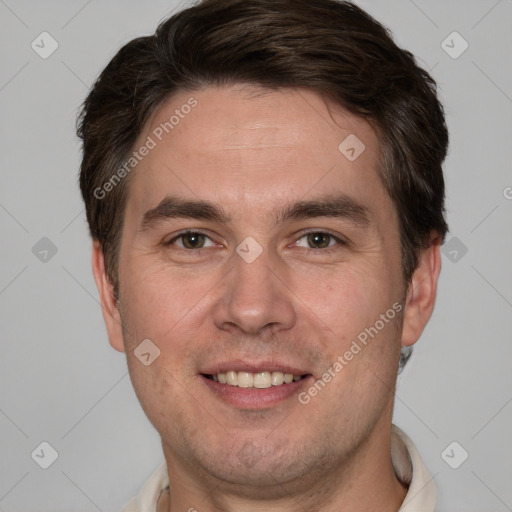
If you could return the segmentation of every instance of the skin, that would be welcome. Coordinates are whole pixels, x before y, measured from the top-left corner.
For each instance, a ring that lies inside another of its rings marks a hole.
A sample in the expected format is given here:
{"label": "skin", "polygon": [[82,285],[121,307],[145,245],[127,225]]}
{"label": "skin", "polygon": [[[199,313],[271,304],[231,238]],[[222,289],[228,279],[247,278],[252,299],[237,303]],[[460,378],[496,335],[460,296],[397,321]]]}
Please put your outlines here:
{"label": "skin", "polygon": [[[417,341],[433,310],[440,265],[439,242],[434,235],[431,247],[423,252],[410,284],[403,283],[397,213],[378,176],[379,140],[368,122],[322,100],[316,93],[302,90],[262,91],[248,85],[235,85],[176,94],[161,106],[140,135],[136,148],[193,95],[199,104],[139,163],[130,180],[119,258],[120,302],[116,303],[99,244],[94,242],[93,265],[111,346],[126,353],[131,379],[144,411],[160,434],[170,479],[170,496],[162,496],[159,510],[237,511],[276,510],[285,511],[398,510],[407,492],[394,475],[390,455],[391,420],[400,347]],[[224,402],[206,386],[200,371],[212,362],[236,359],[281,361],[307,370],[312,376],[307,388],[350,348],[351,342],[397,302],[403,303],[403,312],[391,321],[305,406],[295,396],[255,411]],[[315,199],[327,194],[344,194],[367,209],[368,223],[361,224],[345,217],[311,217],[277,222],[274,213],[288,203]],[[142,217],[170,195],[193,200],[207,200],[223,208],[230,221],[224,222],[187,218],[166,218],[141,229]],[[365,144],[365,151],[352,163],[337,148],[349,134],[355,134]],[[133,354],[143,339],[150,339],[160,349],[160,357],[146,367]],[[203,249],[185,249],[175,238],[187,228],[207,234]],[[250,235],[264,251],[249,265],[236,252],[236,247]],[[327,238],[327,247],[311,248],[305,232],[327,231],[347,243]]]}

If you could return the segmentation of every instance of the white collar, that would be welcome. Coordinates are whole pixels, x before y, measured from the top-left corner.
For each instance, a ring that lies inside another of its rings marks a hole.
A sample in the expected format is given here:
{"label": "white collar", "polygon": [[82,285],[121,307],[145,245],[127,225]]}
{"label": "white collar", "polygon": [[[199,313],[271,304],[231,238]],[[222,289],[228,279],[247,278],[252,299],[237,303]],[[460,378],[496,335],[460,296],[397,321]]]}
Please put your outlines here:
{"label": "white collar", "polygon": [[410,438],[399,428],[394,425],[392,426],[391,447],[391,455],[393,467],[398,479],[408,486],[408,491],[399,512],[434,512],[436,501],[436,491],[433,479],[423,463],[417,450]]}

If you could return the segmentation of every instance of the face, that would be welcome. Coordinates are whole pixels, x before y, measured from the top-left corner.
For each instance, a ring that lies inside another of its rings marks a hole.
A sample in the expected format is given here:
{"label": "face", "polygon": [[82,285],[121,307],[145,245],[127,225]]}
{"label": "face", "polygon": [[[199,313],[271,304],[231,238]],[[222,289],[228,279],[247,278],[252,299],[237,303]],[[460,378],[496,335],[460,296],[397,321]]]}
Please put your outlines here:
{"label": "face", "polygon": [[[313,92],[291,90],[262,92],[247,86],[235,86],[176,94],[161,107],[140,136],[135,148],[145,145],[150,138],[156,143],[131,174],[119,258],[120,306],[110,304],[105,291],[103,296],[111,345],[126,352],[132,382],[146,414],[161,435],[169,467],[207,475],[235,485],[267,486],[313,476],[350,458],[368,436],[390,422],[399,352],[406,332],[419,335],[409,302],[414,303],[402,280],[398,217],[378,176],[379,140],[367,122],[325,102]],[[135,356],[142,340],[151,340],[149,354],[158,347],[159,357],[145,355],[147,366]],[[179,121],[166,133],[161,127],[179,110]],[[101,290],[101,252],[97,250],[96,276]]]}

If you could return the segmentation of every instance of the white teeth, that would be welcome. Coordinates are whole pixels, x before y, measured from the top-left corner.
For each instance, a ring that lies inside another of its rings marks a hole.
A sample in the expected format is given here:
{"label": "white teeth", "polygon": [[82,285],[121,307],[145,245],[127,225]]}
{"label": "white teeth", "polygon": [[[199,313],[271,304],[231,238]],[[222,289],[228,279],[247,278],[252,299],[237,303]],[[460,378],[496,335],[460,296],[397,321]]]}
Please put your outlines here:
{"label": "white teeth", "polygon": [[259,372],[261,373],[256,373],[254,376],[254,387],[262,389],[271,387],[272,385],[270,372]]}
{"label": "white teeth", "polygon": [[271,383],[273,386],[277,386],[283,384],[285,379],[284,376],[285,375],[281,372],[272,372],[271,377]]}
{"label": "white teeth", "polygon": [[233,386],[237,386],[238,384],[238,372],[233,371],[229,371],[225,374],[227,378],[226,383]]}
{"label": "white teeth", "polygon": [[253,387],[254,383],[254,376],[252,373],[244,372],[238,372],[238,387],[249,388],[249,387]]}
{"label": "white teeth", "polygon": [[229,371],[227,372],[223,372],[210,376],[213,380],[220,383],[243,388],[255,388],[262,389],[289,383],[302,379],[302,376],[276,371],[272,372],[266,371],[256,373]]}

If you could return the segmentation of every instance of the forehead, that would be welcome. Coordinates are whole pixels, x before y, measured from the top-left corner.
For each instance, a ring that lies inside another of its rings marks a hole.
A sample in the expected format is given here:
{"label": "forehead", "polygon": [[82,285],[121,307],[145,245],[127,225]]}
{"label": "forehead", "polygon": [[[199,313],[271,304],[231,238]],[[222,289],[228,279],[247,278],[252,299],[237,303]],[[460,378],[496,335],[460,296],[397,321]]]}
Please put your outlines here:
{"label": "forehead", "polygon": [[166,194],[172,193],[192,198],[212,196],[231,201],[262,205],[273,198],[282,200],[302,198],[315,193],[336,192],[336,188],[362,198],[373,194],[382,195],[383,189],[377,174],[379,158],[379,141],[372,127],[363,119],[323,100],[318,94],[311,91],[290,89],[271,90],[245,85],[234,85],[227,87],[209,87],[201,91],[179,92],[165,102],[147,124],[135,146],[140,147],[151,139],[153,147],[140,162],[131,178],[129,200],[135,201],[138,210],[154,207]]}

